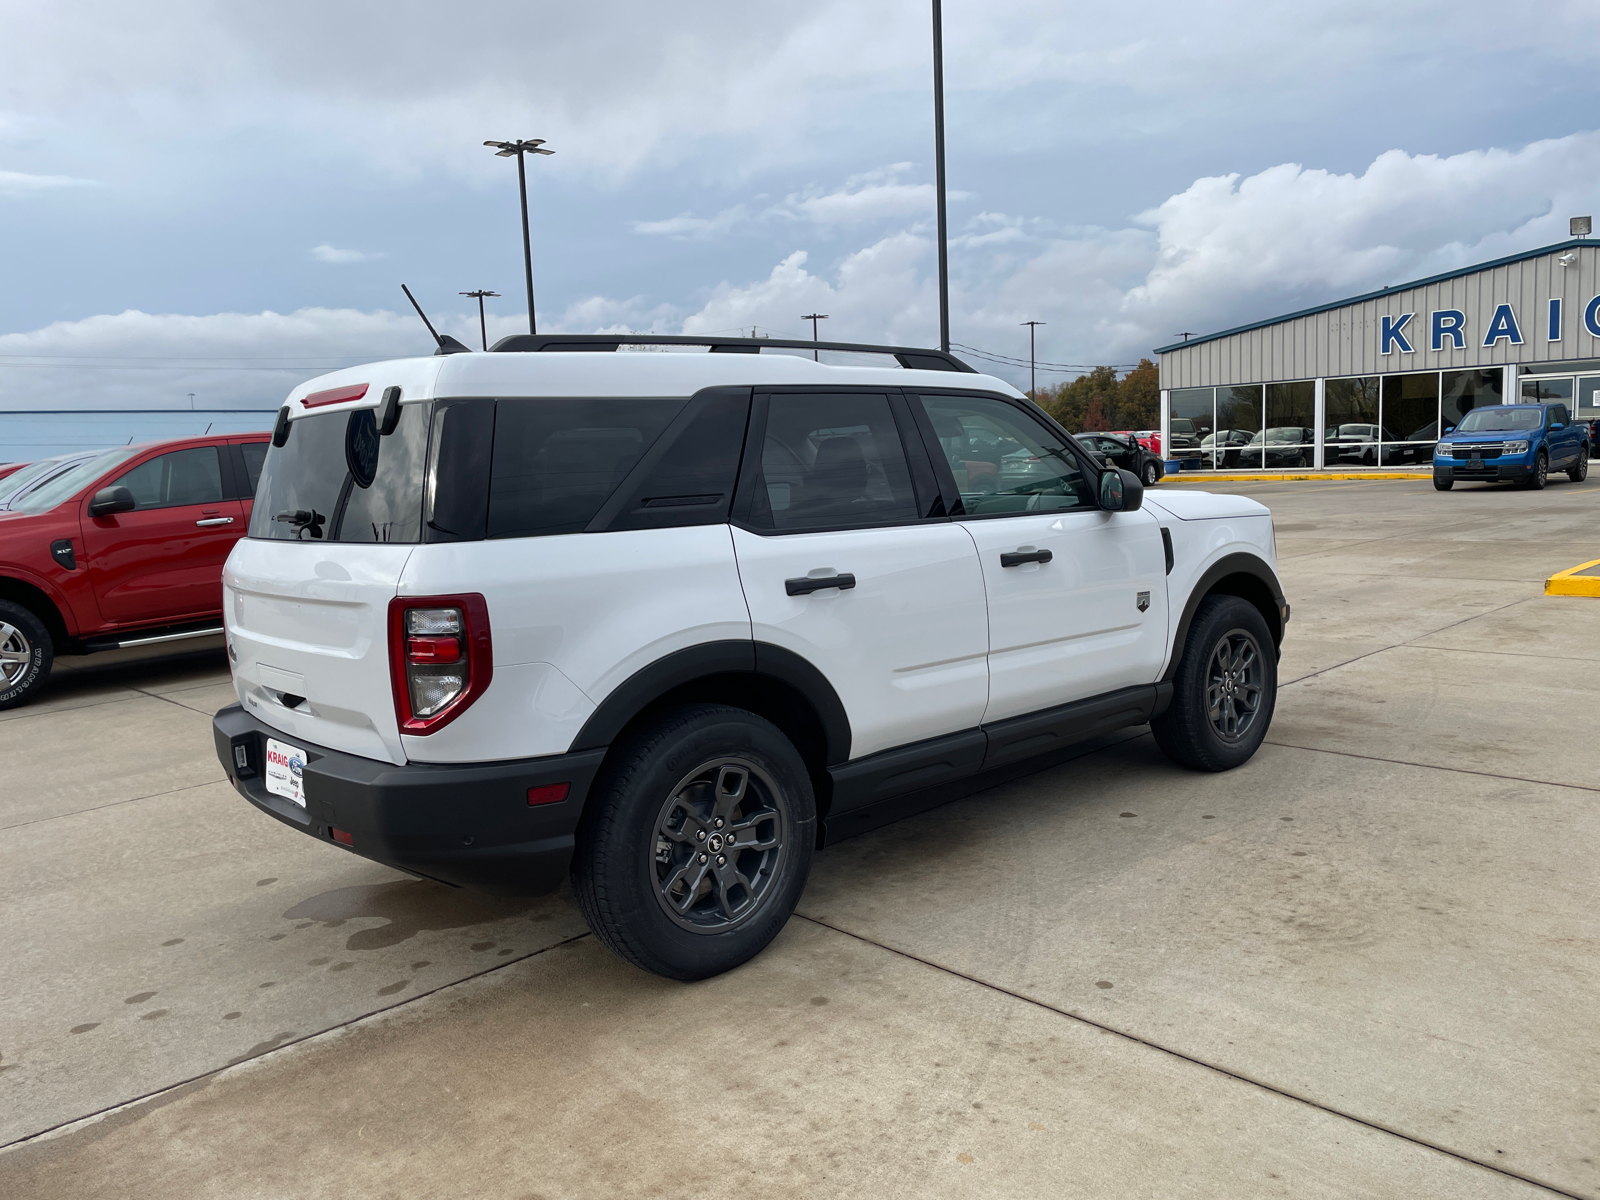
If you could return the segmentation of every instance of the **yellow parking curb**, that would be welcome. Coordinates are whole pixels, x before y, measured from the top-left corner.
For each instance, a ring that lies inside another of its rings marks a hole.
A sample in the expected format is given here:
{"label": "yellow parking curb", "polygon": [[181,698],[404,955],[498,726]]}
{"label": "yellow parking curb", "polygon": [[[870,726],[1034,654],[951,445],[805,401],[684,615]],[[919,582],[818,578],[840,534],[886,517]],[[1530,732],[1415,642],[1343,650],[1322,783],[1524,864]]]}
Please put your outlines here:
{"label": "yellow parking curb", "polygon": [[1218,474],[1198,472],[1173,473],[1163,477],[1163,482],[1168,480],[1221,481],[1315,481],[1326,480],[1429,480],[1433,478],[1432,473],[1390,471],[1392,472],[1317,472],[1298,474],[1257,473],[1243,474]]}
{"label": "yellow parking curb", "polygon": [[1548,595],[1594,597],[1600,597],[1600,574],[1582,574],[1600,566],[1600,558],[1562,571],[1546,579],[1544,592]]}

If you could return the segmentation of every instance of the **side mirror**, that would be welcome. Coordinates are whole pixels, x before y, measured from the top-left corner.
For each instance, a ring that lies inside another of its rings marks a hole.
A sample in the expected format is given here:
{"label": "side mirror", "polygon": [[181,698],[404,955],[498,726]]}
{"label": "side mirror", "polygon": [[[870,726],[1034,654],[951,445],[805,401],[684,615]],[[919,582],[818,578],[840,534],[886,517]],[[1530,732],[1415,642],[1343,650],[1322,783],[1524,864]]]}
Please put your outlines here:
{"label": "side mirror", "polygon": [[1564,425],[1559,422],[1554,422],[1549,427],[1552,431],[1564,429]]}
{"label": "side mirror", "polygon": [[1138,477],[1126,469],[1112,468],[1101,474],[1099,492],[1100,507],[1106,511],[1135,511],[1141,508],[1144,488]]}
{"label": "side mirror", "polygon": [[89,515],[97,517],[134,510],[137,506],[136,500],[130,490],[124,486],[111,486],[97,491],[89,504]]}

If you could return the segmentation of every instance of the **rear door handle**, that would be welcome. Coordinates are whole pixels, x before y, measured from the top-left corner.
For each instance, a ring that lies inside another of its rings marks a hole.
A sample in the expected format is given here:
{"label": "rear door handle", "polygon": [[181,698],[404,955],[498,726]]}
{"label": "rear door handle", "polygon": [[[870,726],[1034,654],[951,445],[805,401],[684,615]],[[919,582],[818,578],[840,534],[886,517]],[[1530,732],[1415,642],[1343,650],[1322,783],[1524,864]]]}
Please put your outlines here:
{"label": "rear door handle", "polygon": [[820,590],[835,588],[842,590],[848,590],[856,587],[856,577],[850,573],[838,573],[830,576],[792,578],[785,581],[786,593],[790,596],[804,595]]}
{"label": "rear door handle", "polygon": [[1047,563],[1051,561],[1054,555],[1049,549],[1029,550],[1019,550],[1012,552],[1003,552],[1000,557],[1001,564],[1004,569],[1032,562]]}
{"label": "rear door handle", "polygon": [[216,518],[204,519],[196,521],[196,527],[211,527],[227,525],[233,524],[233,517],[218,517]]}

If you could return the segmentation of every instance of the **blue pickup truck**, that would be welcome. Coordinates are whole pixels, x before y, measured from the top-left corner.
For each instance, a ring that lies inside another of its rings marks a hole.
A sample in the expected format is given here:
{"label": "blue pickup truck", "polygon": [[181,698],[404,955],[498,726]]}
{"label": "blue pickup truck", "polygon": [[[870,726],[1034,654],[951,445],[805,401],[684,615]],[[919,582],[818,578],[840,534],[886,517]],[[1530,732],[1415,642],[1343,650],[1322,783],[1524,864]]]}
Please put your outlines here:
{"label": "blue pickup truck", "polygon": [[1542,490],[1552,470],[1565,470],[1572,482],[1581,482],[1586,478],[1590,453],[1590,432],[1587,424],[1573,422],[1565,404],[1522,404],[1477,408],[1464,415],[1459,425],[1447,431],[1435,448],[1433,458],[1433,479],[1436,490],[1449,490],[1456,481],[1515,481],[1520,486]]}

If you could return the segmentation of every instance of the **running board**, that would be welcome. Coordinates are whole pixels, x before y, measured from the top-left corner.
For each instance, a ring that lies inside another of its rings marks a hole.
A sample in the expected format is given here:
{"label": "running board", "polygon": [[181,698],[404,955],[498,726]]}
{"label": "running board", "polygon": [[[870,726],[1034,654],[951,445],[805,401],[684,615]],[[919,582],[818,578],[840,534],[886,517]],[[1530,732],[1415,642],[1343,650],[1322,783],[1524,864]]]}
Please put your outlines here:
{"label": "running board", "polygon": [[90,653],[186,640],[223,634],[225,630],[221,624],[209,627],[178,632],[121,638],[99,638],[84,642],[84,652]]}

